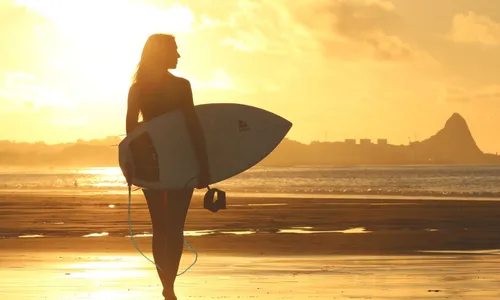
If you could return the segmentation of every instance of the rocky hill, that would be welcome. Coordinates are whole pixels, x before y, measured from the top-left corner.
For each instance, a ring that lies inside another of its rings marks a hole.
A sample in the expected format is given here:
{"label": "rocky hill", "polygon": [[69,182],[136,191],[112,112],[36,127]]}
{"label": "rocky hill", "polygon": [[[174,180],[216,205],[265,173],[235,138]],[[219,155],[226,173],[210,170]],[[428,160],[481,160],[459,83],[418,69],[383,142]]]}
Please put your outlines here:
{"label": "rocky hill", "polygon": [[456,112],[446,121],[444,128],[440,130],[434,135],[423,141],[414,143],[411,145],[418,154],[420,156],[426,156],[429,160],[440,161],[446,160],[450,162],[479,162],[484,158],[482,152],[477,145],[464,118]]}

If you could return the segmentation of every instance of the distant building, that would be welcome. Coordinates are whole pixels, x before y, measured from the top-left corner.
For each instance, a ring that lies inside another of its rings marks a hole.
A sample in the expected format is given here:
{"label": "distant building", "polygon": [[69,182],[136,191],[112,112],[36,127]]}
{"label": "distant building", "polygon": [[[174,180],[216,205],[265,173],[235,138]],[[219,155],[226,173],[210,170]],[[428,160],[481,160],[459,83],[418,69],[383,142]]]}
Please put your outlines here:
{"label": "distant building", "polygon": [[345,139],[344,143],[348,145],[356,145],[356,139]]}
{"label": "distant building", "polygon": [[369,145],[371,144],[371,140],[369,139],[360,139],[360,145]]}
{"label": "distant building", "polygon": [[386,145],[388,144],[388,140],[386,139],[378,139],[377,142],[378,145]]}

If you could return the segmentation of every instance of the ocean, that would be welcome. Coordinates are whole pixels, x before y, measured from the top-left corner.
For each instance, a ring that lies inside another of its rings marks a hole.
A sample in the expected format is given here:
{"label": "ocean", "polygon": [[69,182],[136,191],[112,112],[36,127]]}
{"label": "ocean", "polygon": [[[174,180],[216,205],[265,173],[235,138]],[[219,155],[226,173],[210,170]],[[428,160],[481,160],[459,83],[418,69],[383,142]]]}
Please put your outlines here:
{"label": "ocean", "polygon": [[[364,166],[342,167],[309,166],[295,167],[255,167],[223,182],[212,185],[230,193],[248,196],[257,195],[275,195],[325,197],[351,197],[356,196],[375,197],[462,198],[500,199],[500,166],[492,165],[488,166],[424,165],[408,166]],[[115,167],[103,168],[16,170],[3,169],[0,173],[0,192],[44,192],[110,194],[119,194],[126,193],[126,184],[119,168]]]}

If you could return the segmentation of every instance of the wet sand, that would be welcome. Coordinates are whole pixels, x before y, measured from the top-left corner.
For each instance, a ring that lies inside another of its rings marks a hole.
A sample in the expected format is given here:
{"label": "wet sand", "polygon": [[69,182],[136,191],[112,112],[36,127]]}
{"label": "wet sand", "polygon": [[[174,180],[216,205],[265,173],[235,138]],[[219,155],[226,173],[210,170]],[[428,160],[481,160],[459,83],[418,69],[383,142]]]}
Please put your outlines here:
{"label": "wet sand", "polygon": [[[202,255],[197,266],[177,279],[176,285],[179,299],[267,299],[427,299],[498,299],[500,282],[499,255],[385,256],[353,256],[343,255],[331,256],[265,257],[234,257]],[[3,299],[160,299],[161,287],[150,264],[133,253],[116,255],[100,253],[45,253],[41,252],[9,253],[3,252],[0,291]],[[192,262],[192,255],[186,255],[181,263],[183,268]]]}
{"label": "wet sand", "polygon": [[[227,210],[214,214],[203,209],[198,196],[193,201],[186,225],[187,240],[200,255],[197,265],[178,278],[177,287],[181,299],[497,299],[500,295],[500,252],[493,249],[500,249],[500,201],[451,201],[384,199],[310,199],[229,197]],[[153,265],[137,253],[128,236],[127,197],[122,195],[69,195],[5,194],[0,196],[0,255],[0,299],[159,299],[160,287]],[[136,239],[145,254],[152,259],[149,216],[141,195],[134,195],[132,217],[135,234],[147,233]],[[193,263],[194,255],[185,248],[181,270]],[[35,238],[19,238],[26,235],[44,236]]]}

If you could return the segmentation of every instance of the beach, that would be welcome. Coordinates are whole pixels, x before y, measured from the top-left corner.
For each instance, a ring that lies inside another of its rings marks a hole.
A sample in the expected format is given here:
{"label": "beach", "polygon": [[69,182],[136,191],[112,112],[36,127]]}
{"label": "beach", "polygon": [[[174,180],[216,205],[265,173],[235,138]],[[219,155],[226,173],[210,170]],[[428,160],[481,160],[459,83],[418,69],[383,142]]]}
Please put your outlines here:
{"label": "beach", "polygon": [[[357,198],[280,197],[228,196],[228,208],[215,214],[203,209],[199,192],[192,201],[185,228],[186,241],[199,253],[197,264],[178,279],[176,283],[179,299],[496,299],[500,296],[497,288],[500,284],[500,229],[500,201],[440,199]],[[129,237],[127,195],[60,193],[5,193],[0,194],[0,279],[0,299],[7,299],[160,299],[161,290],[154,266],[136,251]],[[133,232],[140,249],[151,259],[151,228],[148,211],[142,195],[136,192],[132,198],[132,215]],[[180,270],[189,266],[196,257],[186,246]]]}

